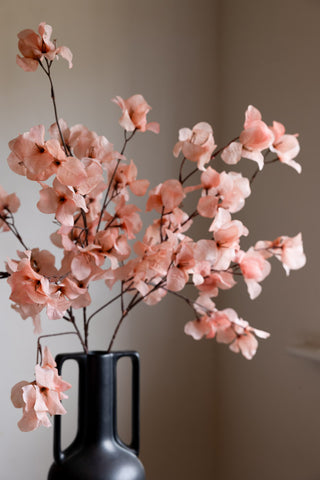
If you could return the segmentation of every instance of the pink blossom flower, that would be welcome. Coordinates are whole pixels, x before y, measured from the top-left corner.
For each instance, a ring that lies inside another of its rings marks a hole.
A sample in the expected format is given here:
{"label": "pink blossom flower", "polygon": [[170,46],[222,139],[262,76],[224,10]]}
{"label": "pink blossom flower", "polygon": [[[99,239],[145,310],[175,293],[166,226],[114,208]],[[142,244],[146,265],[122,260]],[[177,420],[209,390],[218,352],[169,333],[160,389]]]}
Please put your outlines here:
{"label": "pink blossom flower", "polygon": [[206,170],[202,172],[201,177],[201,185],[188,187],[184,188],[185,194],[202,188],[201,196],[198,201],[197,208],[198,213],[202,216],[208,218],[212,218],[216,215],[220,199],[217,186],[218,187],[220,183],[220,174],[215,170],[209,166]]}
{"label": "pink blossom flower", "polygon": [[261,241],[257,242],[255,246],[255,250],[259,251],[268,257],[273,255],[281,261],[287,275],[289,276],[290,270],[294,270],[302,268],[306,262],[306,257],[303,250],[303,244],[301,232],[294,237],[281,236],[273,241]]}
{"label": "pink blossom flower", "polygon": [[195,320],[187,322],[184,328],[184,333],[191,336],[195,340],[199,340],[204,337],[208,338],[208,335],[211,339],[215,335],[216,331],[213,324],[210,320],[210,316],[204,315],[199,318]]}
{"label": "pink blossom flower", "polygon": [[80,209],[87,211],[84,197],[82,195],[75,193],[74,188],[62,185],[56,177],[53,182],[52,188],[42,182],[41,184],[43,188],[40,192],[40,199],[37,205],[38,209],[43,213],[55,213],[56,218],[62,225],[73,226],[74,222],[73,216],[76,211]]}
{"label": "pink blossom flower", "polygon": [[229,348],[234,352],[237,353],[241,352],[244,357],[251,360],[256,353],[258,345],[258,342],[255,336],[250,332],[246,332],[245,334],[242,334],[237,337],[235,341],[231,344]]}
{"label": "pink blossom flower", "polygon": [[245,117],[244,130],[240,133],[239,142],[232,142],[222,153],[221,157],[227,164],[235,164],[239,162],[242,157],[256,161],[260,170],[263,168],[264,158],[261,152],[272,145],[274,138],[273,132],[269,128],[262,120],[262,116],[258,109],[257,109],[251,105],[249,105],[246,111]]}
{"label": "pink blossom flower", "polygon": [[245,199],[249,197],[251,193],[250,185],[249,180],[240,173],[234,172],[222,172],[220,175],[220,183],[217,189],[221,199],[220,206],[221,207],[230,211],[230,213],[235,213],[241,210],[245,203]]}
{"label": "pink blossom flower", "polygon": [[126,259],[130,256],[131,250],[130,245],[129,247],[127,236],[119,234],[118,228],[110,228],[106,230],[100,231],[96,234],[95,241],[96,245],[101,248],[101,255],[109,259],[111,263],[111,268],[113,269],[117,268],[120,262]]}
{"label": "pink blossom flower", "polygon": [[192,130],[188,128],[179,129],[179,140],[174,147],[173,152],[174,156],[177,158],[181,150],[186,159],[196,162],[199,170],[205,170],[205,166],[211,159],[212,154],[216,147],[214,140],[212,127],[207,122],[200,122],[194,126]]}
{"label": "pink blossom flower", "polygon": [[0,186],[0,229],[2,228],[3,231],[9,231],[9,228],[5,221],[10,213],[15,213],[18,209],[20,205],[20,201],[15,193],[9,194],[4,190],[2,186]]}
{"label": "pink blossom flower", "polygon": [[74,185],[77,192],[78,193],[86,196],[96,189],[95,193],[98,193],[96,188],[103,190],[107,187],[104,181],[103,176],[103,171],[101,166],[99,162],[94,159],[86,158],[82,160],[81,164],[85,171],[85,177],[78,182],[80,183],[71,182],[67,185]]}
{"label": "pink blossom flower", "polygon": [[[130,204],[126,204],[123,198],[116,206],[115,210],[116,214],[115,218],[119,220],[119,227],[126,232],[129,239],[135,238],[135,234],[141,230],[142,226],[142,222],[141,218],[139,214],[140,209],[136,205]],[[112,220],[109,221],[112,223]]]}
{"label": "pink blossom flower", "polygon": [[12,151],[8,158],[8,163],[11,169],[16,173],[27,176],[27,179],[41,181],[46,180],[55,173],[59,181],[65,185],[75,186],[86,179],[87,175],[83,166],[78,158],[72,157],[67,157],[58,140],[52,139],[45,141],[45,129],[43,125],[39,125],[30,129],[30,131],[21,135],[9,142],[9,146]]}
{"label": "pink blossom flower", "polygon": [[240,220],[231,220],[231,216],[229,212],[223,208],[219,208],[216,216],[210,227],[209,231],[213,231],[214,238],[217,248],[217,258],[215,264],[215,270],[226,270],[234,259],[236,254],[240,248],[240,236],[248,236],[248,230]]}
{"label": "pink blossom flower", "polygon": [[201,173],[201,184],[203,189],[208,190],[209,190],[216,187],[220,184],[220,175],[216,170],[209,166],[209,167],[205,168],[207,169]]}
{"label": "pink blossom flower", "polygon": [[229,348],[236,353],[241,352],[246,359],[252,359],[256,352],[258,344],[256,337],[264,338],[268,338],[269,333],[250,327],[247,321],[239,318],[237,314],[233,309],[229,308],[219,311],[215,308],[196,320],[189,322],[185,325],[185,333],[192,336],[196,341],[203,337],[210,338],[216,337],[218,342],[229,344]]}
{"label": "pink blossom flower", "polygon": [[298,154],[300,150],[300,146],[297,138],[298,134],[293,135],[285,134],[285,127],[281,123],[273,121],[273,125],[270,129],[274,135],[274,141],[272,146],[270,146],[270,150],[278,155],[280,162],[284,163],[293,168],[299,173],[301,173],[301,165],[293,160]]}
{"label": "pink blossom flower", "polygon": [[164,182],[153,189],[149,193],[149,198],[146,205],[146,212],[155,209],[158,213],[166,214],[170,213],[180,206],[180,204],[185,197],[184,190],[181,183],[177,180],[173,179],[169,179]]}
{"label": "pink blossom flower", "polygon": [[[34,271],[41,275],[44,275],[48,277],[56,277],[56,279],[58,275],[58,271],[55,265],[55,258],[53,254],[47,250],[40,250],[39,248],[35,248],[31,250],[30,263]],[[21,255],[20,258],[24,258],[24,255]]]}
{"label": "pink blossom flower", "polygon": [[[60,119],[59,124],[68,148],[73,151],[74,155],[78,158],[82,159],[87,158],[98,160],[102,165],[108,165],[118,158],[125,159],[119,152],[114,151],[113,146],[104,136],[98,136],[96,132],[90,130],[83,125],[79,124],[73,126],[69,129],[64,121]],[[60,135],[56,124],[53,124],[50,128],[50,132],[51,136],[61,142]]]}
{"label": "pink blossom flower", "polygon": [[236,353],[241,352],[244,357],[249,360],[253,358],[257,351],[258,343],[257,336],[261,338],[265,339],[269,337],[269,333],[250,327],[247,322],[245,322],[240,318],[235,325],[235,330],[237,334],[237,338],[229,346],[230,350]]}
{"label": "pink blossom flower", "polygon": [[54,159],[46,147],[44,138],[45,136],[45,129],[43,125],[38,125],[30,129],[30,131],[23,134],[14,139],[9,142],[9,147],[12,151],[8,158],[9,167],[17,174],[25,176],[31,180],[45,180],[51,176],[53,172],[50,168]]}
{"label": "pink blossom flower", "polygon": [[38,31],[39,35],[31,29],[25,29],[18,34],[19,41],[18,43],[18,47],[22,55],[21,58],[18,54],[16,60],[18,65],[24,70],[29,72],[37,69],[39,62],[43,60],[44,56],[47,60],[51,61],[59,55],[68,61],[70,69],[72,66],[72,54],[69,48],[63,46],[58,48],[55,45],[50,39],[52,32],[52,27],[44,22],[39,24]]}
{"label": "pink blossom flower", "polygon": [[175,254],[175,258],[173,264],[170,268],[168,272],[167,279],[167,288],[172,291],[179,291],[183,289],[189,278],[189,273],[192,272],[196,262],[194,257],[194,253],[193,244],[189,243],[180,243],[178,248]]}
{"label": "pink blossom flower", "polygon": [[73,308],[78,309],[89,306],[91,303],[91,297],[87,288],[90,281],[90,276],[83,280],[78,280],[70,274],[64,278],[64,279],[59,285],[59,289],[63,295],[69,299],[70,304]]}
{"label": "pink blossom flower", "polygon": [[260,293],[262,289],[259,283],[265,279],[269,274],[271,270],[271,266],[263,254],[255,250],[251,247],[247,252],[240,251],[237,255],[236,261],[239,265],[245,282],[247,286],[249,295],[251,299],[256,298]]}
{"label": "pink blossom flower", "polygon": [[[65,253],[61,265],[60,274],[69,276],[68,277],[76,280],[82,282],[82,287],[86,287],[89,281],[98,280],[103,273],[100,267],[103,265],[105,259],[105,255],[100,244],[91,242],[86,246],[76,245],[71,241],[64,245]],[[71,278],[69,275],[71,271]],[[63,286],[64,282],[62,282]]]}
{"label": "pink blossom flower", "polygon": [[33,268],[34,263],[31,251],[25,251],[20,255],[21,261],[9,260],[7,263],[7,270],[10,274],[7,280],[11,288],[11,292],[10,299],[18,305],[17,310],[22,313],[22,318],[29,316],[33,318],[37,333],[40,329],[39,320],[39,314],[46,306],[48,318],[53,319],[63,318],[62,317],[69,306],[69,302],[61,294],[58,287],[55,283],[55,281],[51,282],[48,277],[36,272]]}
{"label": "pink blossom flower", "polygon": [[127,201],[128,197],[126,190],[127,185],[133,193],[138,196],[142,196],[145,195],[150,183],[149,181],[145,179],[137,180],[137,168],[132,159],[129,165],[121,164],[115,169],[115,165],[112,163],[108,164],[109,176],[111,179],[113,176],[113,184],[116,191],[123,196]]}
{"label": "pink blossom flower", "polygon": [[46,142],[46,148],[52,157],[51,174],[55,173],[57,178],[63,185],[72,186],[77,186],[83,182],[87,180],[87,174],[85,169],[80,160],[75,157],[67,156],[66,155],[59,142],[55,139],[51,139]]}
{"label": "pink blossom flower", "polygon": [[213,196],[213,195],[208,194],[199,198],[197,206],[197,211],[202,217],[209,218],[214,218],[218,210],[218,208],[219,200],[217,196]]}
{"label": "pink blossom flower", "polygon": [[160,190],[161,203],[164,209],[163,213],[167,213],[172,211],[180,205],[185,196],[181,183],[177,180],[173,179],[169,179],[162,183]]}
{"label": "pink blossom flower", "polygon": [[219,293],[219,289],[223,290],[227,290],[232,288],[236,283],[232,274],[232,272],[226,271],[221,271],[219,272],[211,272],[203,277],[203,282],[196,285],[200,293],[209,295],[215,298]]}
{"label": "pink blossom flower", "polygon": [[123,114],[118,123],[127,131],[132,132],[136,129],[142,132],[149,130],[155,133],[159,133],[160,129],[159,123],[155,122],[147,123],[146,117],[151,108],[143,97],[142,95],[137,94],[132,96],[125,100],[122,97],[118,96],[111,100],[118,105],[121,109]]}
{"label": "pink blossom flower", "polygon": [[45,346],[42,364],[35,367],[36,380],[30,383],[25,381],[21,381],[12,388],[11,395],[12,402],[15,407],[23,409],[23,415],[21,419],[18,423],[19,429],[25,432],[34,430],[40,426],[50,427],[51,423],[47,415],[64,415],[66,411],[61,403],[61,399],[68,398],[63,392],[70,388],[70,384],[62,380],[57,371],[56,365],[48,348]]}

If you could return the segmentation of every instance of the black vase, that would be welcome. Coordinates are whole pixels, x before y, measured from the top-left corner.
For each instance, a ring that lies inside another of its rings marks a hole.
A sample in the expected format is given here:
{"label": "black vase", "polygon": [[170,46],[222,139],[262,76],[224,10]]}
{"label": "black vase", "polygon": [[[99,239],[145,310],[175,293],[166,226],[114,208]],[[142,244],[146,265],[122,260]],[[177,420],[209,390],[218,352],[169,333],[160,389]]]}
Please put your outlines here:
{"label": "black vase", "polygon": [[[98,352],[62,354],[56,357],[57,366],[60,374],[63,362],[68,359],[77,361],[79,368],[79,392],[78,429],[75,439],[65,450],[61,452],[61,416],[57,415],[54,420],[54,462],[49,471],[48,480],[145,480],[144,468],[138,458],[139,448],[139,355],[135,352],[116,352],[108,353]],[[118,360],[123,357],[129,357],[132,362],[132,440],[130,445],[125,444],[118,438],[116,420],[117,416],[116,381],[116,369]]]}

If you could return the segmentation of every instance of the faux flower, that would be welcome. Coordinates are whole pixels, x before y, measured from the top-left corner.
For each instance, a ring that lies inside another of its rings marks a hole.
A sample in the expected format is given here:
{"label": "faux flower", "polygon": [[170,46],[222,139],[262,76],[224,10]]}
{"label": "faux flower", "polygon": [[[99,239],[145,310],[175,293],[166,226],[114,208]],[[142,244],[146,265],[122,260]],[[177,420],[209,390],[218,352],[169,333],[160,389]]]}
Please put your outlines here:
{"label": "faux flower", "polygon": [[198,170],[205,170],[205,166],[211,159],[212,154],[216,147],[214,140],[212,127],[207,122],[199,122],[192,129],[184,128],[179,130],[179,140],[174,147],[173,152],[174,156],[177,157],[181,151],[186,159],[197,162]]}
{"label": "faux flower", "polygon": [[274,133],[274,138],[273,145],[269,147],[272,152],[276,153],[280,161],[295,169],[300,174],[302,169],[300,164],[295,161],[294,159],[298,154],[300,150],[300,146],[297,138],[297,134],[294,135],[286,134],[284,125],[279,122],[273,121],[273,126],[269,128]]}
{"label": "faux flower", "polygon": [[271,129],[262,120],[261,111],[249,104],[245,116],[244,128],[239,137],[239,141],[232,142],[224,150],[221,156],[224,161],[229,164],[235,164],[240,161],[241,157],[253,160],[258,164],[260,171],[263,167],[264,163],[264,158],[261,152],[264,150],[269,148],[272,144],[274,139],[274,135]]}
{"label": "faux flower", "polygon": [[273,241],[260,241],[255,244],[255,250],[262,252],[266,257],[270,257],[274,255],[277,259],[281,261],[287,275],[289,275],[290,271],[302,268],[306,262],[306,257],[303,250],[302,234],[300,233],[295,236],[296,237],[281,236]]}
{"label": "faux flower", "polygon": [[16,408],[22,408],[23,414],[21,420],[17,423],[20,430],[26,432],[34,430],[40,426],[50,427],[52,425],[47,415],[64,415],[66,411],[61,403],[62,399],[69,398],[63,393],[72,386],[63,380],[58,374],[55,361],[53,359],[48,347],[45,347],[43,356],[42,365],[37,364],[35,368],[35,381],[30,383],[26,381],[22,381],[18,383],[12,388],[11,395],[11,401]]}
{"label": "faux flower", "polygon": [[256,298],[261,292],[262,288],[259,282],[263,281],[269,274],[271,270],[271,264],[266,260],[264,255],[260,252],[255,250],[251,247],[247,252],[240,251],[237,255],[237,259],[236,260],[240,267],[245,282],[247,286],[249,295],[251,299]]}
{"label": "faux flower", "polygon": [[111,100],[120,107],[122,111],[122,116],[119,121],[119,123],[127,132],[132,132],[136,129],[142,132],[149,130],[155,133],[159,133],[160,127],[157,122],[153,122],[147,123],[146,117],[151,108],[146,101],[142,95],[138,94],[132,96],[125,100],[122,97],[118,96]]}
{"label": "faux flower", "polygon": [[68,47],[63,46],[56,48],[55,43],[50,40],[52,32],[52,27],[44,22],[40,22],[38,29],[38,34],[30,29],[25,29],[18,34],[19,41],[18,43],[18,47],[22,55],[22,57],[18,55],[16,59],[18,65],[27,72],[34,71],[38,68],[39,62],[46,58],[49,62],[59,55],[68,61],[70,69],[72,66],[72,54]]}

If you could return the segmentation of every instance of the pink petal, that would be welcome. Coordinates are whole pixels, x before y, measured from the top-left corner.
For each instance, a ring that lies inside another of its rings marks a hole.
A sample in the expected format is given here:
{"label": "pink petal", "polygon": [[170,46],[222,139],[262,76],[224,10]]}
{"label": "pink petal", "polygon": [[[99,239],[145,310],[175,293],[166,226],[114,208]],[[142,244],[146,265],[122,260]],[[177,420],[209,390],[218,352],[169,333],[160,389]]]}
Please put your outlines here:
{"label": "pink petal", "polygon": [[188,275],[186,274],[180,269],[176,267],[171,267],[169,270],[167,277],[167,288],[172,291],[176,292],[182,290],[184,287],[188,278]]}
{"label": "pink petal", "polygon": [[89,264],[86,260],[83,255],[79,255],[75,257],[74,258],[71,263],[71,267],[72,273],[77,280],[83,280],[89,276],[91,272],[91,268]]}
{"label": "pink petal", "polygon": [[76,186],[81,184],[81,182],[87,179],[87,173],[80,160],[74,157],[68,157],[66,161],[65,160],[59,168],[58,167],[57,176],[58,180],[64,185],[69,186]]}
{"label": "pink petal", "polygon": [[24,71],[28,72],[32,72],[36,70],[37,69],[39,64],[37,60],[30,58],[20,57],[18,54],[16,57],[16,61],[17,65],[21,67]]}
{"label": "pink petal", "polygon": [[245,120],[244,127],[247,128],[253,123],[251,122],[260,121],[261,121],[262,117],[260,112],[258,109],[251,105],[249,105],[246,111],[245,116]]}
{"label": "pink petal", "polygon": [[146,125],[146,130],[151,131],[157,134],[160,132],[160,124],[157,122],[151,122]]}
{"label": "pink petal", "polygon": [[241,160],[242,150],[242,144],[238,142],[232,142],[229,146],[225,148],[221,154],[221,157],[224,162],[230,165],[232,165],[236,164]]}
{"label": "pink petal", "polygon": [[72,53],[68,47],[63,46],[58,48],[57,47],[56,53],[57,55],[61,55],[61,57],[65,59],[68,63],[69,64],[69,68],[72,68],[73,64],[72,65],[72,60],[73,56]]}
{"label": "pink petal", "polygon": [[132,192],[133,193],[138,196],[144,196],[149,187],[150,183],[149,181],[145,179],[140,179],[142,180],[136,180],[130,183],[129,187]]}
{"label": "pink petal", "polygon": [[46,346],[45,346],[43,351],[42,366],[43,366],[47,365],[51,367],[56,367],[56,363],[48,347]]}
{"label": "pink petal", "polygon": [[201,197],[198,202],[197,209],[198,213],[202,216],[208,218],[212,218],[216,215],[218,206],[218,198],[210,195],[206,195],[208,196]]}
{"label": "pink petal", "polygon": [[21,381],[12,387],[11,394],[11,400],[13,404],[16,408],[20,408],[24,407],[25,403],[23,399],[23,392],[22,388],[29,384],[29,382],[23,381]]}

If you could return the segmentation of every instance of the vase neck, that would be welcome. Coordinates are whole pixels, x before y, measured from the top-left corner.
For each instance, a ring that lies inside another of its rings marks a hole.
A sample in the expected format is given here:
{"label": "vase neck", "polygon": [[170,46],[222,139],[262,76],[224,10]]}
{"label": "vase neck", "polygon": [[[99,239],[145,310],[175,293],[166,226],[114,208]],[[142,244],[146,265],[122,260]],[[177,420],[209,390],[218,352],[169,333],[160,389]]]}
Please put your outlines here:
{"label": "vase neck", "polygon": [[82,385],[80,385],[79,410],[79,421],[83,422],[82,427],[84,431],[84,439],[85,443],[95,443],[114,438],[116,409],[115,406],[115,391],[116,387],[115,376],[115,362],[112,354],[105,355],[88,353],[85,371],[80,372],[80,381]]}

